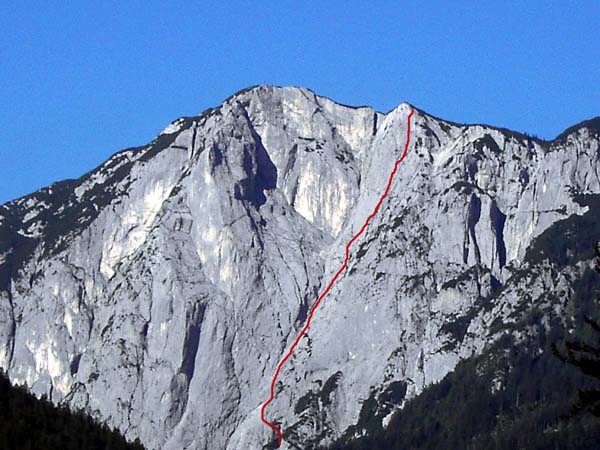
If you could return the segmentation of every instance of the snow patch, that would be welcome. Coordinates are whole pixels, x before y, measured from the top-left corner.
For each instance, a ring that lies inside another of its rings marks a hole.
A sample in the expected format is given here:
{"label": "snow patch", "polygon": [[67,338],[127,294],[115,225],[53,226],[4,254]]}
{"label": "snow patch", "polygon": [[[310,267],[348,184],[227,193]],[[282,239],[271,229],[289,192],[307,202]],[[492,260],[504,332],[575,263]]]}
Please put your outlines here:
{"label": "snow patch", "polygon": [[176,133],[177,132],[181,129],[185,122],[185,120],[186,119],[180,118],[171,123],[161,131],[159,135],[163,135]]}

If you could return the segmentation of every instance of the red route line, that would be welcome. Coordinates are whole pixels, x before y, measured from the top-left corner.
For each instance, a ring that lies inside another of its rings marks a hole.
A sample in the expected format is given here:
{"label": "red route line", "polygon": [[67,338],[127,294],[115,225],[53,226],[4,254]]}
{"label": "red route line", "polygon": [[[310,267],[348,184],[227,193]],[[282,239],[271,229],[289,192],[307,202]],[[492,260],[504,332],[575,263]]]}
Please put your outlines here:
{"label": "red route line", "polygon": [[261,406],[261,418],[262,422],[271,428],[277,433],[278,439],[278,447],[282,445],[282,432],[278,426],[265,419],[265,409],[274,399],[274,388],[278,377],[283,366],[291,356],[297,345],[308,329],[315,311],[323,299],[328,293],[339,277],[346,268],[348,263],[350,246],[358,239],[365,230],[371,220],[377,213],[384,200],[390,191],[393,180],[399,165],[407,155],[410,142],[410,133],[411,125],[410,121],[414,111],[412,108],[408,116],[408,122],[406,140],[404,150],[400,158],[396,161],[390,176],[385,190],[375,207],[373,211],[368,217],[357,234],[352,237],[345,247],[345,258],[343,264],[331,280],[326,288],[321,294],[311,309],[305,324],[285,356],[279,363],[271,383],[270,390],[270,398]]}

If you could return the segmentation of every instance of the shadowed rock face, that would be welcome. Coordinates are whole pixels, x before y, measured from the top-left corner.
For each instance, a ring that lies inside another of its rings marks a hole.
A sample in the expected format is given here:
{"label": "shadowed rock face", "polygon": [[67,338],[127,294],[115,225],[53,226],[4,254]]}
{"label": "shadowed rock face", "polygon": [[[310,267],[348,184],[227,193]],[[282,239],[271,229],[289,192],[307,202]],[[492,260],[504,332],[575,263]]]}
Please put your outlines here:
{"label": "shadowed rock face", "polygon": [[[27,383],[35,392],[86,410],[154,449],[261,449],[273,437],[258,417],[277,363],[296,336],[310,306],[341,263],[344,246],[372,210],[404,145],[409,104],[402,104],[387,114],[339,105],[305,89],[262,86],[241,92],[200,116],[175,120],[148,146],[125,150],[82,178],[56,184],[0,207],[0,364],[16,383]],[[284,428],[285,447],[307,449],[332,440],[357,423],[365,400],[381,418],[453,369],[459,360],[479,353],[499,337],[497,322],[509,323],[536,306],[548,316],[564,315],[565,299],[552,293],[569,291],[570,281],[585,268],[585,261],[556,270],[550,261],[533,263],[524,258],[534,239],[558,222],[589,211],[574,199],[576,194],[600,194],[598,119],[585,122],[550,143],[486,126],[462,126],[414,112],[410,151],[381,210],[352,250],[348,270],[323,303],[307,335],[283,371],[268,415]]]}

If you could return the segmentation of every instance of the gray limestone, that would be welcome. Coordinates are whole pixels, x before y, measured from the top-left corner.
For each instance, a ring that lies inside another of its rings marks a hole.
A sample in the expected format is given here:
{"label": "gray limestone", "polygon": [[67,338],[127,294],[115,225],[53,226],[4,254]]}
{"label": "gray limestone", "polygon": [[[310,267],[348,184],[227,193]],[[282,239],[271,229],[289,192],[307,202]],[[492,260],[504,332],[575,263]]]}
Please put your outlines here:
{"label": "gray limestone", "polygon": [[[305,89],[262,86],[240,92],[212,111],[173,122],[148,146],[126,150],[80,179],[53,186],[0,206],[0,363],[15,383],[25,383],[37,394],[83,409],[152,449],[262,449],[274,435],[260,422],[259,409],[265,400],[276,365],[301,328],[311,305],[342,262],[345,244],[371,212],[405,143],[409,105],[404,103],[388,113],[340,105]],[[479,353],[498,337],[493,321],[508,321],[530,304],[547,305],[549,314],[563,315],[564,303],[550,300],[546,293],[568,289],[568,280],[539,268],[539,276],[517,282],[514,274],[529,267],[524,257],[533,240],[554,223],[588,209],[574,201],[574,194],[600,194],[598,133],[585,125],[554,141],[543,142],[524,135],[481,125],[466,126],[439,120],[417,110],[413,117],[410,150],[380,211],[352,249],[348,269],[323,302],[305,338],[280,375],[276,398],[266,413],[287,432],[284,448],[305,448],[329,442],[357,422],[363,401],[399,380],[408,383],[408,398],[445,376],[462,359]],[[449,331],[448,323],[463,323],[462,334]],[[530,301],[525,305],[523,287],[526,283]]]}

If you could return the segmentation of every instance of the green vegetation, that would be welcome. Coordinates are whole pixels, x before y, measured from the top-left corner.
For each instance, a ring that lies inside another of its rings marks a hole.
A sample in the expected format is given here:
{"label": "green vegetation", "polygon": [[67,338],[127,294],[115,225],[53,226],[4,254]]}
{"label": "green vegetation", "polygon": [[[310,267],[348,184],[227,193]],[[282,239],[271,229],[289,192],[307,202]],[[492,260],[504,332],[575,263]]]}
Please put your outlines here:
{"label": "green vegetation", "polygon": [[[496,324],[505,334],[480,356],[464,360],[439,383],[428,387],[417,397],[412,399],[393,415],[387,427],[383,428],[380,420],[371,420],[365,416],[328,450],[470,449],[585,449],[600,448],[600,321],[600,307],[597,296],[600,285],[600,247],[596,246],[596,271],[588,267],[571,285],[572,289],[566,318],[554,317],[534,306],[521,317],[517,324]],[[582,217],[573,217],[557,223],[539,237],[526,257],[530,264],[549,263],[556,267],[572,266],[579,261],[592,259],[593,254],[589,245],[582,242],[581,237],[598,239],[598,196],[591,196],[579,201],[592,204],[589,212]]]}
{"label": "green vegetation", "polygon": [[456,369],[439,383],[429,387],[419,396],[408,402],[403,409],[394,414],[387,428],[383,429],[379,421],[367,422],[366,436],[357,439],[347,436],[331,446],[329,450],[448,449],[595,449],[600,441],[600,423],[592,415],[572,413],[579,387],[589,385],[589,381],[577,369],[562,362],[552,354],[548,343],[555,337],[542,333],[517,346],[508,334],[483,356],[461,362]]}
{"label": "green vegetation", "polygon": [[576,132],[582,128],[587,128],[593,135],[600,136],[600,117],[596,117],[591,119],[581,122],[567,129],[556,137],[553,142],[559,144],[566,142],[568,136]]}
{"label": "green vegetation", "polygon": [[128,443],[124,437],[116,430],[111,430],[105,425],[100,424],[82,412],[73,413],[66,407],[57,407],[44,398],[38,399],[27,391],[24,387],[12,386],[7,376],[0,370],[0,450],[82,450],[140,450],[144,448],[138,440],[133,443]]}
{"label": "green vegetation", "polygon": [[575,195],[574,200],[582,206],[589,206],[588,211],[582,215],[572,215],[565,219],[558,221],[536,238],[526,256],[525,261],[530,264],[540,264],[544,259],[559,267],[573,265],[580,261],[592,259],[594,255],[591,243],[600,241],[600,195],[595,194]]}
{"label": "green vegetation", "polygon": [[[565,350],[561,350],[558,345],[552,345],[553,352],[563,361],[577,368],[582,373],[596,379],[600,383],[600,322],[589,315],[584,315],[583,320],[588,327],[583,329],[583,339],[567,340],[563,343],[561,343]],[[579,401],[576,407],[577,413],[587,412],[596,417],[600,418],[600,387],[598,385],[590,389],[580,389],[578,393],[579,397]],[[594,249],[596,255],[595,264],[595,271],[600,274],[600,243],[597,243]]]}

